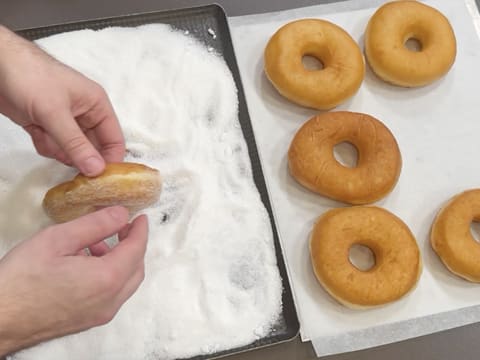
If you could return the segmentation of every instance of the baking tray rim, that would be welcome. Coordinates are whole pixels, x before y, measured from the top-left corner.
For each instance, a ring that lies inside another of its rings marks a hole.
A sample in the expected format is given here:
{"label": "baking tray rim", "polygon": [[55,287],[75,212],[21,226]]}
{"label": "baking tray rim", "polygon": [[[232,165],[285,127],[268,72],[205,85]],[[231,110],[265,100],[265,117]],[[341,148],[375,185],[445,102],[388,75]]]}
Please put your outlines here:
{"label": "baking tray rim", "polygon": [[185,11],[201,10],[211,8],[216,8],[226,16],[225,8],[221,4],[214,2],[212,3],[187,7],[179,7],[162,10],[153,10],[142,12],[133,12],[120,15],[104,16],[92,18],[75,20],[63,22],[56,22],[35,27],[22,27],[13,29],[11,30],[20,35],[23,33],[33,31],[39,31],[50,28],[57,27],[68,27],[74,25],[79,25],[97,22],[117,21],[123,19],[145,16],[163,14]]}

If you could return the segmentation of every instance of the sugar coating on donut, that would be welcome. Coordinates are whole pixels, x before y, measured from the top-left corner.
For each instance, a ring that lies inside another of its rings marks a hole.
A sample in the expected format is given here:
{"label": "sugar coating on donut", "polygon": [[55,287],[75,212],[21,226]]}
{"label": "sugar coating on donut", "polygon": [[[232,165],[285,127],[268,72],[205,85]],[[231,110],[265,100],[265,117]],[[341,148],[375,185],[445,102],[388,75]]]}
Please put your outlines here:
{"label": "sugar coating on donut", "polygon": [[159,200],[161,189],[161,179],[159,171],[142,164],[124,162],[126,163],[108,163],[103,173],[95,177],[89,177],[79,174],[73,180],[62,183],[48,190],[43,201],[43,207],[49,217],[58,223],[73,220],[103,207],[118,205],[126,207],[129,211],[130,215],[134,216],[137,212],[152,205]]}

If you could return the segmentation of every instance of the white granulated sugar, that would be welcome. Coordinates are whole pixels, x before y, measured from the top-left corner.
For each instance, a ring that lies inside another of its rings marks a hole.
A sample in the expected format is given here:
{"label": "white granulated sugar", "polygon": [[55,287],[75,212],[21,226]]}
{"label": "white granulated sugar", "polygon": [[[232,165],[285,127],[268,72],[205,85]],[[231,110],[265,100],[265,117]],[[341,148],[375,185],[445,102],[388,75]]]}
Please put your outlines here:
{"label": "white granulated sugar", "polygon": [[[224,61],[191,38],[164,25],[150,25],[137,28],[111,28],[96,32],[87,30],[57,35],[38,41],[39,45],[54,56],[102,84],[108,92],[122,126],[126,138],[128,153],[126,160],[144,163],[160,170],[165,183],[159,203],[146,211],[150,221],[150,233],[146,261],[146,277],[140,288],[109,324],[82,333],[51,341],[14,355],[12,359],[167,359],[188,357],[245,345],[268,334],[278,319],[281,309],[281,282],[276,262],[269,219],[253,181],[247,149],[238,121],[236,88],[229,70]],[[15,243],[49,223],[40,207],[41,198],[48,188],[72,175],[72,171],[59,164],[36,156],[27,136],[18,128],[2,120],[1,140],[11,146],[0,162],[0,197],[4,213],[26,214],[23,218],[9,218],[0,223],[2,254]]]}
{"label": "white granulated sugar", "polygon": [[208,32],[210,36],[212,36],[213,39],[216,39],[216,35],[215,31],[211,28],[208,28],[207,31]]}

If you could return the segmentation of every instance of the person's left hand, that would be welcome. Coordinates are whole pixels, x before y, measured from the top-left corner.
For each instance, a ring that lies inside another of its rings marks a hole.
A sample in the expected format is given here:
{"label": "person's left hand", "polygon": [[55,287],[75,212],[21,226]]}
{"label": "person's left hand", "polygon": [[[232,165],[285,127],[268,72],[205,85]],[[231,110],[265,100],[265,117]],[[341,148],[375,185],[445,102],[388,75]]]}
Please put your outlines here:
{"label": "person's left hand", "polygon": [[78,72],[54,59],[34,44],[19,37],[0,25],[0,111],[26,130],[30,134],[37,152],[44,156],[54,158],[66,164],[76,166],[85,176],[96,176],[102,172],[106,162],[119,162],[123,160],[125,149],[124,137],[114,111],[106,93],[101,86]]}
{"label": "person's left hand", "polygon": [[[108,323],[141,284],[145,275],[144,258],[147,245],[148,233],[147,219],[143,214],[128,224],[128,210],[121,207],[109,207],[81,217],[69,222],[51,226],[35,234],[15,247],[0,260],[0,358],[5,355],[50,339],[81,331]],[[101,240],[116,233],[120,241],[114,248],[107,247]],[[93,248],[91,256],[85,256],[83,248]]]}

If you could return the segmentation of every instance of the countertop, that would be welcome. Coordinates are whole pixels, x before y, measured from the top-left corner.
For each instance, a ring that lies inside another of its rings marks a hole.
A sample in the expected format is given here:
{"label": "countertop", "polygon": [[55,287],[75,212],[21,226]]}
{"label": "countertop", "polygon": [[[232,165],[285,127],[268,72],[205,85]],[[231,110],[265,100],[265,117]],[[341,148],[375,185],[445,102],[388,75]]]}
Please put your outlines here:
{"label": "countertop", "polygon": [[[125,15],[134,13],[163,10],[208,4],[213,1],[192,0],[38,0],[0,0],[0,23],[13,30],[102,17]],[[400,360],[406,359],[439,360],[460,359],[458,360],[480,359],[480,323],[459,328],[376,348],[340,355],[324,357],[324,360]],[[288,360],[293,359],[304,360],[317,358],[310,343],[302,343],[298,337],[293,341],[224,358],[230,360]],[[280,10],[335,1],[331,0],[316,1],[310,0],[279,0],[275,1],[265,0],[216,0],[224,8],[228,16],[233,16]]]}

